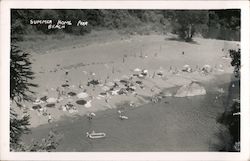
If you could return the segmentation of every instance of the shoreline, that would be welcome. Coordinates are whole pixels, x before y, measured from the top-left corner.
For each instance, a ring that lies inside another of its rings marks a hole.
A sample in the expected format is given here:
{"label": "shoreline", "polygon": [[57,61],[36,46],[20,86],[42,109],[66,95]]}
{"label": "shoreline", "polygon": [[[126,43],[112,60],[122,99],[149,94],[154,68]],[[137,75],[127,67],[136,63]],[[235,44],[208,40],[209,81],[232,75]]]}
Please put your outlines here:
{"label": "shoreline", "polygon": [[[38,140],[47,135],[49,129],[55,129],[59,134],[62,133],[64,138],[61,145],[59,145],[57,151],[99,151],[139,151],[152,151],[153,148],[156,151],[181,151],[185,150],[194,151],[214,151],[222,144],[218,138],[214,136],[213,132],[218,132],[224,127],[216,122],[216,119],[225,111],[221,101],[227,98],[227,94],[224,94],[223,99],[219,100],[219,104],[212,108],[214,104],[215,96],[219,94],[213,90],[214,83],[208,82],[207,87],[208,95],[196,96],[185,98],[167,97],[157,103],[149,103],[133,108],[128,107],[122,108],[129,119],[123,121],[119,119],[117,109],[110,109],[103,111],[98,111],[95,118],[90,122],[88,120],[86,116],[66,117],[57,122],[51,123],[51,125],[42,125],[32,129],[32,134],[25,136],[24,141],[31,140],[31,136]],[[152,129],[149,134],[143,133],[146,137],[142,137],[147,140],[144,143],[145,147],[135,147],[131,149],[126,149],[134,143],[126,139],[131,139],[135,142],[135,145],[139,145],[141,138],[137,141],[131,138],[134,135],[131,133],[142,132],[147,129]],[[107,138],[98,141],[86,139],[84,133],[93,130],[100,132],[104,132],[107,134]],[[168,137],[178,142],[166,140],[169,146],[165,145],[165,141],[158,142],[152,135],[154,135],[161,137]],[[190,142],[182,140],[180,142],[175,139],[195,136],[198,138],[190,140],[200,140],[199,143],[195,141]],[[227,87],[230,83],[220,83],[213,81],[220,87]],[[119,142],[123,142],[125,138],[127,141],[126,146],[119,145]],[[161,129],[163,125],[166,129],[166,133],[160,134]],[[211,137],[210,144],[212,145],[207,146],[207,140]],[[183,135],[178,132],[183,131],[187,131]],[[150,146],[153,140],[157,142]],[[191,144],[193,149],[186,145]],[[147,123],[154,122],[152,126]],[[108,141],[110,146],[105,146]],[[154,138],[147,139],[146,138],[150,136]],[[195,126],[204,127],[199,129]],[[75,141],[80,139],[79,144]],[[146,122],[142,126],[141,122]],[[152,145],[157,145],[157,149]],[[176,113],[175,117],[173,119],[174,113]],[[167,117],[163,117],[165,113]],[[185,125],[193,125],[190,127]],[[124,129],[128,134],[124,133]],[[157,131],[157,135],[153,133]],[[114,150],[113,146],[117,147]],[[162,114],[159,114],[160,110]]]}

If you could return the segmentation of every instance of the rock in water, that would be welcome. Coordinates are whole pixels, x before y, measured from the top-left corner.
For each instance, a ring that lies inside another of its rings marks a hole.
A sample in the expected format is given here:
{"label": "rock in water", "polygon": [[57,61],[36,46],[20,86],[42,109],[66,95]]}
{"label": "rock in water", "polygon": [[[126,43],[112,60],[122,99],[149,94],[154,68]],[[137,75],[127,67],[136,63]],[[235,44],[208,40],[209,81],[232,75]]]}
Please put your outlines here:
{"label": "rock in water", "polygon": [[192,96],[205,95],[206,93],[206,92],[205,88],[197,83],[191,82],[193,83],[187,84],[189,85],[184,85],[178,89],[177,94],[176,92],[175,97],[185,97]]}

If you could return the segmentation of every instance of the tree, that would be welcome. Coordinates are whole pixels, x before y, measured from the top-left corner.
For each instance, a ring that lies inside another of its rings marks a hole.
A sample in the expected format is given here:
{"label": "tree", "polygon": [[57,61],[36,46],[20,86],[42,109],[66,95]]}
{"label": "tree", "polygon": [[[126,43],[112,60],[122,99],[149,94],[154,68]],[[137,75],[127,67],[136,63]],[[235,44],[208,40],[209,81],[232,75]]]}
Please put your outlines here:
{"label": "tree", "polygon": [[18,151],[23,149],[25,147],[20,143],[21,141],[21,139],[20,139],[23,134],[26,134],[30,132],[29,128],[27,127],[30,125],[29,120],[29,115],[25,115],[23,118],[19,119],[18,120],[17,115],[11,108],[10,115],[10,150],[13,151]]}
{"label": "tree", "polygon": [[[33,79],[33,74],[34,74],[31,70],[30,64],[31,64],[28,58],[29,54],[24,52],[16,45],[15,44],[15,40],[13,40],[11,44],[11,48],[10,73],[10,98],[12,103],[16,103],[17,106],[21,108],[21,106],[20,102],[25,100],[26,101],[30,100],[30,96],[26,92],[34,93],[28,89],[31,86],[36,87],[37,85],[27,82],[31,79]],[[29,122],[29,118],[31,118],[27,115],[23,116],[22,118],[18,118],[18,116],[15,112],[11,103],[10,112],[10,146],[11,150],[18,149],[22,149],[22,145],[20,143],[20,138],[22,134],[25,134],[29,132],[28,125],[30,125]]]}
{"label": "tree", "polygon": [[[29,59],[29,54],[21,50],[17,44],[18,40],[19,41],[23,39],[19,36],[16,36],[23,33],[23,28],[19,25],[15,25],[18,23],[12,19],[11,38],[10,64],[10,98],[11,102],[10,109],[10,148],[12,151],[17,150],[19,150],[23,148],[22,144],[20,143],[22,134],[26,134],[30,131],[28,127],[30,125],[29,120],[30,116],[26,115],[22,117],[18,117],[13,107],[13,103],[15,103],[18,107],[22,107],[20,103],[22,101],[29,101],[31,98],[29,94],[35,93],[30,90],[30,87],[37,87],[37,85],[32,83],[29,83],[30,80],[34,78],[34,74],[31,69],[31,63]],[[20,12],[15,12],[11,14],[13,15],[20,16],[24,13]]]}
{"label": "tree", "polygon": [[30,96],[27,94],[28,92],[33,94],[34,92],[31,91],[29,87],[38,87],[36,86],[38,85],[28,82],[34,78],[34,74],[31,69],[31,63],[29,59],[29,54],[25,52],[24,52],[16,45],[14,41],[13,41],[11,45],[11,49],[10,68],[10,98],[17,103],[23,100],[25,101],[29,101],[30,100]]}
{"label": "tree", "polygon": [[229,50],[230,56],[232,59],[231,64],[234,68],[234,72],[236,77],[240,77],[240,69],[241,55],[240,49],[236,50],[231,50],[233,49]]}
{"label": "tree", "polygon": [[[31,63],[29,60],[29,54],[22,51],[16,44],[16,39],[13,39],[11,46],[10,77],[10,96],[11,102],[16,104],[19,108],[23,108],[20,102],[25,101],[31,101],[31,94],[35,93],[28,88],[30,87],[37,87],[37,85],[28,82],[34,78],[34,74],[31,69]],[[13,151],[51,151],[55,149],[58,145],[59,140],[61,139],[60,135],[53,131],[50,131],[48,137],[43,139],[41,143],[37,142],[38,141],[33,142],[30,146],[24,145],[21,141],[21,136],[30,132],[30,130],[28,127],[30,124],[29,120],[31,116],[25,115],[21,117],[16,114],[11,103],[10,110],[10,150]]]}
{"label": "tree", "polygon": [[18,108],[23,108],[22,103],[24,101],[31,101],[31,96],[35,93],[29,87],[37,87],[38,85],[30,82],[34,77],[34,73],[31,67],[31,61],[29,60],[30,54],[24,51],[18,46],[18,42],[23,40],[21,34],[25,33],[24,28],[22,21],[27,20],[25,19],[29,14],[33,15],[33,13],[39,11],[34,11],[24,12],[23,10],[17,11],[19,10],[12,10],[11,15],[12,13],[11,30],[11,40],[10,63],[10,98],[11,102],[10,107],[10,151],[51,151],[57,147],[60,138],[58,134],[50,130],[48,137],[43,139],[41,143],[33,142],[30,146],[24,145],[21,141],[21,136],[30,132],[29,126],[30,124],[29,120],[30,116],[28,115],[20,116],[16,113],[14,107],[14,103]]}
{"label": "tree", "polygon": [[[224,150],[231,151],[240,151],[240,96],[234,96],[234,98],[229,97],[228,101],[229,100],[233,102],[231,105],[227,105],[229,108],[226,109],[222,115],[219,121],[225,125],[228,129],[231,137],[230,140],[229,147],[228,147]],[[234,73],[236,78],[238,78],[237,81],[240,85],[240,65],[241,59],[240,61],[241,54],[240,49],[236,50],[233,49],[229,50],[230,57],[232,58],[231,63],[231,64],[234,68]],[[229,88],[233,88],[232,87],[231,83]],[[238,91],[239,93],[239,89],[237,89]],[[230,94],[230,89],[229,92]]]}
{"label": "tree", "polygon": [[197,24],[198,25],[207,24],[208,20],[208,11],[190,10],[189,11],[185,10],[179,10],[175,12],[174,11],[173,20],[173,24],[175,32],[178,34],[179,38],[184,40],[188,42],[188,41],[192,41],[193,36],[196,31]]}

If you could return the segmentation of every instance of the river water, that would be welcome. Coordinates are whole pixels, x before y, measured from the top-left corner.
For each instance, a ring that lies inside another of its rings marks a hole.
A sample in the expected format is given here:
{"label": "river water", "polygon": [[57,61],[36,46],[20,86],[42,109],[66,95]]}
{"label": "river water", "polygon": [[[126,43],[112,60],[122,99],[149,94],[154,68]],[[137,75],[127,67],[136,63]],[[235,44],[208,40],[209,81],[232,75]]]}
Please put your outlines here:
{"label": "river water", "polygon": [[[225,137],[227,132],[223,126],[217,120],[225,110],[225,106],[230,104],[229,100],[239,95],[239,83],[232,89],[232,82],[222,81],[231,79],[229,75],[224,75],[213,81],[204,84],[207,91],[207,95],[182,98],[167,97],[157,103],[150,103],[134,108],[128,107],[124,107],[125,114],[129,120],[120,120],[118,116],[117,109],[102,111],[96,113],[96,117],[89,121],[86,116],[64,117],[61,121],[55,122],[49,125],[43,125],[32,129],[32,133],[23,137],[24,142],[29,144],[31,139],[40,139],[48,134],[52,128],[63,135],[62,139],[59,144],[56,151],[67,152],[90,152],[94,151],[101,152],[115,152],[168,151],[218,151],[227,138],[220,138],[222,132]],[[86,137],[86,132],[93,131],[106,133],[106,137],[101,139],[90,139]],[[224,93],[216,91],[215,88],[223,88]],[[229,91],[234,94],[228,94]]]}

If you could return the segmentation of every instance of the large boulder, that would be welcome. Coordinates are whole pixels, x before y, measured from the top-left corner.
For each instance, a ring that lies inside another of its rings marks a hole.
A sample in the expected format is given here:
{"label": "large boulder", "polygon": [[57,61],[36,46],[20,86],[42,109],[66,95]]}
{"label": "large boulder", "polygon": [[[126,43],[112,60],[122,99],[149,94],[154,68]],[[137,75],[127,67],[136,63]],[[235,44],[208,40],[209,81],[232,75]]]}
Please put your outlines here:
{"label": "large boulder", "polygon": [[204,87],[197,83],[191,82],[193,83],[187,84],[189,85],[184,85],[178,89],[175,95],[175,97],[185,97],[192,96],[205,95],[206,93],[206,91]]}

